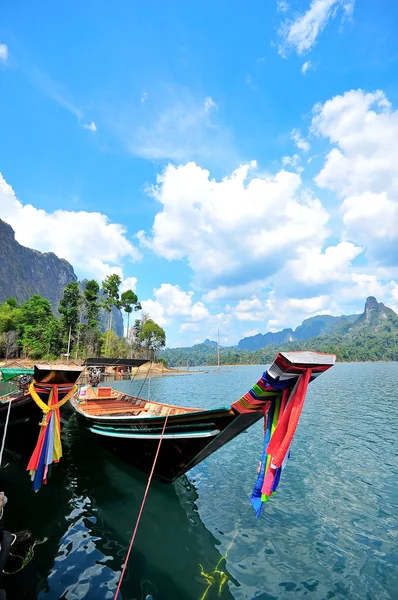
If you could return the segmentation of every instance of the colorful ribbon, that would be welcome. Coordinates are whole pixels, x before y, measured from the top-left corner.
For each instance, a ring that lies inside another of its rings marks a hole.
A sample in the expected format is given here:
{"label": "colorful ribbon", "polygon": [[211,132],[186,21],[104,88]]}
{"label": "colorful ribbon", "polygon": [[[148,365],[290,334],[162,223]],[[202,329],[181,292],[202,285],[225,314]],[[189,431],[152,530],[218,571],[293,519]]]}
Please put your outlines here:
{"label": "colorful ribbon", "polygon": [[[43,418],[40,424],[41,427],[37,443],[27,467],[33,482],[33,490],[38,491],[42,484],[46,484],[51,471],[51,464],[59,461],[62,456],[60,417],[59,408],[71,398],[77,389],[77,386],[50,384],[46,384],[42,387],[32,384],[29,389],[33,399],[43,412]],[[43,394],[48,394],[48,400],[47,404],[39,397],[38,390]],[[58,398],[60,393],[67,393],[60,401]]]}

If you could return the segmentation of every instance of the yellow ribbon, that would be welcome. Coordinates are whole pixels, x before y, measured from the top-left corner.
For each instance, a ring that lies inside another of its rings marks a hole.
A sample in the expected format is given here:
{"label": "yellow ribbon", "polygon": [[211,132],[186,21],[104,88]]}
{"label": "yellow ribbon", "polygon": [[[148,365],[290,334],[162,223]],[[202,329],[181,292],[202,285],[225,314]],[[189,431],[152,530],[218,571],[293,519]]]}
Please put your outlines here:
{"label": "yellow ribbon", "polygon": [[32,382],[29,387],[29,392],[32,398],[46,416],[48,412],[56,410],[62,406],[73,396],[76,391],[78,386],[76,385],[72,388],[64,398],[57,403],[53,405],[49,406],[42,401],[40,397],[37,393],[34,388],[34,384]]}

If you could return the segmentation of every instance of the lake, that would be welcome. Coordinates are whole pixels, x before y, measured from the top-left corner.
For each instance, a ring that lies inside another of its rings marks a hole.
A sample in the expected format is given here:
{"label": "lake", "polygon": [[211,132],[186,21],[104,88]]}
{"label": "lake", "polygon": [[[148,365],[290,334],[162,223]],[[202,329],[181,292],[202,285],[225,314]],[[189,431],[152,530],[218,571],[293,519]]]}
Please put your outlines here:
{"label": "lake", "polygon": [[[154,600],[276,599],[305,598],[311,599],[398,599],[398,363],[365,363],[361,364],[339,364],[311,384],[289,460],[276,495],[264,506],[262,516],[257,521],[249,500],[262,450],[262,422],[255,425],[172,485],[152,483],[119,598],[141,600],[150,594]],[[39,599],[44,600],[103,600],[113,598],[146,484],[146,477],[106,450],[97,439],[72,420],[64,430],[64,458],[54,469],[48,485],[34,495],[24,463],[10,462],[2,472],[2,486],[10,500],[5,510],[5,523],[10,530],[29,528],[42,543],[36,547],[33,560],[16,576],[3,576],[1,584],[7,591],[7,600]],[[206,407],[229,404],[248,390],[262,374],[262,367],[248,366],[159,378],[150,381],[151,398],[181,405]],[[118,387],[128,393],[142,383],[118,382]]]}

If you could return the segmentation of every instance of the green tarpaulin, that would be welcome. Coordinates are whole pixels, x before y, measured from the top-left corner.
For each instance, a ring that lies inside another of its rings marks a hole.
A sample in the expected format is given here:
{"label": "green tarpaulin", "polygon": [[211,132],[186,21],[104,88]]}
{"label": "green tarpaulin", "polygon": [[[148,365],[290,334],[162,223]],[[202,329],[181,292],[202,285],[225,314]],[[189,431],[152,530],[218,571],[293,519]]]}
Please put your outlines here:
{"label": "green tarpaulin", "polygon": [[8,381],[18,376],[19,375],[33,375],[35,370],[31,369],[11,368],[0,368],[1,377],[1,381],[4,382]]}

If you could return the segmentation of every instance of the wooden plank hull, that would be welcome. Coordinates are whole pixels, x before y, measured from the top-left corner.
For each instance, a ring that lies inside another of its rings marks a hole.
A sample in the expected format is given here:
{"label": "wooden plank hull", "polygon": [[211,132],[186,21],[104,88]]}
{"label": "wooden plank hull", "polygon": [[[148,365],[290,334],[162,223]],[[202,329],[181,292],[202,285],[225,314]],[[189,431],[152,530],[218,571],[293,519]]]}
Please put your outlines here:
{"label": "wooden plank hull", "polygon": [[[168,417],[154,474],[157,479],[169,483],[188,471],[237,435],[263,417],[261,413],[240,414],[229,408],[216,410],[202,411],[184,415],[172,415]],[[148,474],[152,467],[164,424],[165,418],[134,417],[123,420],[89,418],[77,412],[78,419],[93,433],[101,437],[108,446],[127,461]]]}

